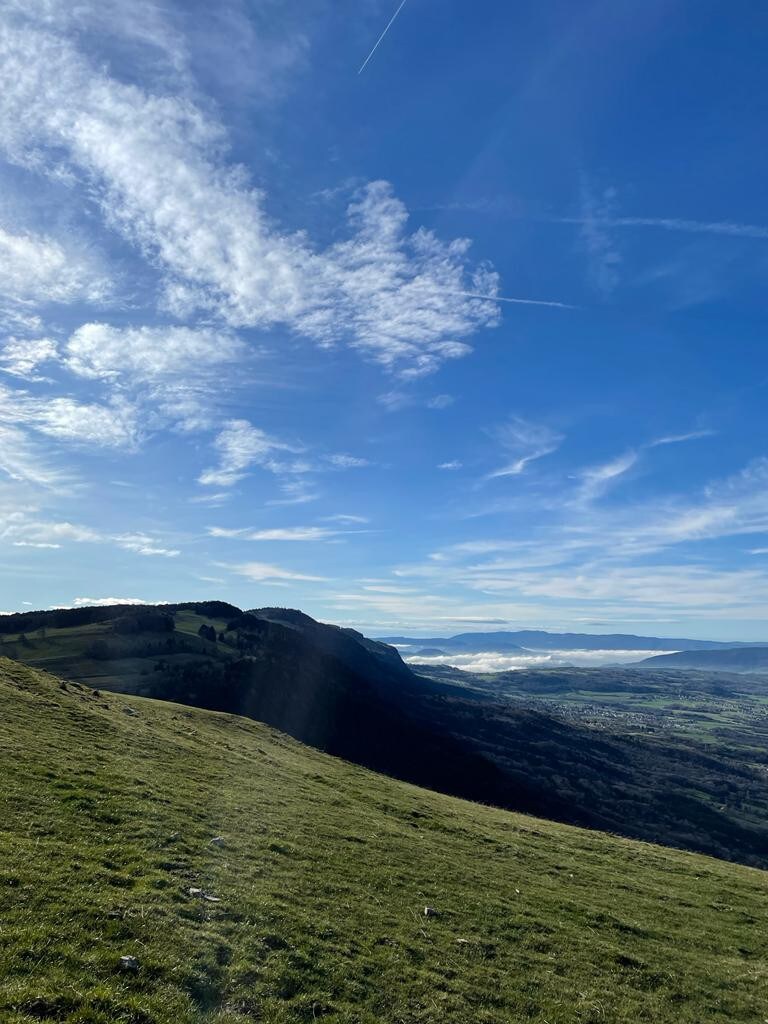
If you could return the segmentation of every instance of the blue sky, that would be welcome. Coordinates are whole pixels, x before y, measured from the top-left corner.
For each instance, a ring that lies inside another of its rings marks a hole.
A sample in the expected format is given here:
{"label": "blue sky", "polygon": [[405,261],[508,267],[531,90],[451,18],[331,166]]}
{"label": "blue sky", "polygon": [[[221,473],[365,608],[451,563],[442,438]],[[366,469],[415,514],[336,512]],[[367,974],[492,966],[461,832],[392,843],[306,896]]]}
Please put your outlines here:
{"label": "blue sky", "polygon": [[0,604],[4,611],[120,598],[148,601],[220,598],[244,607],[285,604],[374,633],[529,627],[768,640],[768,453],[766,446],[765,280],[768,275],[764,45],[768,16],[754,4],[705,2],[465,3],[407,0],[365,67],[359,71],[398,5],[381,0],[199,3],[9,0],[0,14]]}

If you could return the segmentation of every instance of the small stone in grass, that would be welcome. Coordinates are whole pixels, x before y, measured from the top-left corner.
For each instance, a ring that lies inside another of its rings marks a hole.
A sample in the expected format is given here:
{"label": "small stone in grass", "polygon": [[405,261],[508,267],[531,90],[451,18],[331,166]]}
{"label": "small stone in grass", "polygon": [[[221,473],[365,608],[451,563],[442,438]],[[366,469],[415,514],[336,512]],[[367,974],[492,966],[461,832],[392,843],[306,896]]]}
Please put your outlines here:
{"label": "small stone in grass", "polygon": [[439,912],[433,907],[425,906],[424,909],[424,917],[430,917],[439,916]]}
{"label": "small stone in grass", "polygon": [[139,967],[139,961],[134,955],[122,955],[119,960],[119,965],[122,970],[133,972],[138,971]]}
{"label": "small stone in grass", "polygon": [[216,903],[220,902],[220,898],[204,892],[202,889],[195,887],[191,887],[187,890],[190,896],[200,897],[200,898],[209,902]]}
{"label": "small stone in grass", "polygon": [[217,836],[212,838],[210,842],[211,844],[216,846],[220,846],[224,845],[225,839],[221,836]]}
{"label": "small stone in grass", "polygon": [[130,707],[126,707],[122,709],[126,715],[133,716],[138,715],[138,711]]}

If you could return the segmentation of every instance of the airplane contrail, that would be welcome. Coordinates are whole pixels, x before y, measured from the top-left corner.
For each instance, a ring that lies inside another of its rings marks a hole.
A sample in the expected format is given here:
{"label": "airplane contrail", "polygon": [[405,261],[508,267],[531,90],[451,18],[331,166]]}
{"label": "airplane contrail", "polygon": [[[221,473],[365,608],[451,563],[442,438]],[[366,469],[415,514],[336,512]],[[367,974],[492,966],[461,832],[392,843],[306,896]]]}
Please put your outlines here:
{"label": "airplane contrail", "polygon": [[373,56],[375,52],[393,24],[406,2],[406,0],[401,0],[399,5],[363,63],[359,69],[358,74],[361,74]]}
{"label": "airplane contrail", "polygon": [[476,293],[461,291],[452,291],[451,294],[461,295],[466,297],[482,299],[492,302],[505,302],[515,304],[531,305],[552,307],[566,309],[576,309],[577,307],[563,302],[507,297],[496,295],[487,295]]}

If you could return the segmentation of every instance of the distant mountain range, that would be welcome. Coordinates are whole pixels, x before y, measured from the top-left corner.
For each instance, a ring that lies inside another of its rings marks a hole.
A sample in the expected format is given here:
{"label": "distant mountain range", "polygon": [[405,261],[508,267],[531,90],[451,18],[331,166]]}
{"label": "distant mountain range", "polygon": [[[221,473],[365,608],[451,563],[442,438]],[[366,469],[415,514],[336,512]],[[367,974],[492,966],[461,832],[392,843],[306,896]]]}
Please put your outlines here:
{"label": "distant mountain range", "polygon": [[541,630],[481,632],[464,633],[448,637],[423,637],[393,636],[378,638],[381,642],[397,646],[414,647],[414,653],[423,653],[425,649],[447,653],[478,653],[490,651],[503,653],[550,650],[574,650],[591,651],[595,650],[650,651],[712,651],[741,648],[767,647],[768,643],[723,642],[682,638],[647,637],[628,634],[605,634],[553,633]]}
{"label": "distant mountain range", "polygon": [[668,668],[687,669],[695,669],[724,672],[768,672],[768,645],[759,647],[746,647],[725,649],[692,651],[688,650],[675,653],[650,657],[638,663],[637,667],[652,669]]}

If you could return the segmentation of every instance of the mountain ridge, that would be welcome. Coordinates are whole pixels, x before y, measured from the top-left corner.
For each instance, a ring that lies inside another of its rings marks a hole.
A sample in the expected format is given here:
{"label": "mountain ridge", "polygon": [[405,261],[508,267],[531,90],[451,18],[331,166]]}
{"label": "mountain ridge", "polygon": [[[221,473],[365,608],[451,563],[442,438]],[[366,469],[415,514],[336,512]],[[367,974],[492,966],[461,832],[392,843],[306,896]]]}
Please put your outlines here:
{"label": "mountain ridge", "polygon": [[324,751],[391,776],[454,795],[588,827],[656,841],[768,867],[768,776],[723,746],[714,751],[668,735],[659,736],[600,729],[562,717],[555,709],[524,707],[503,697],[462,687],[448,677],[434,680],[413,672],[394,649],[349,630],[321,623],[296,610],[267,608],[248,613],[219,602],[185,602],[175,605],[100,608],[36,614],[37,631],[19,634],[2,633],[1,653],[99,689],[151,697],[260,720]]}
{"label": "mountain ridge", "polygon": [[730,642],[677,638],[647,637],[631,634],[608,634],[554,633],[542,630],[507,630],[490,632],[472,632],[459,634],[449,637],[429,637],[389,636],[376,638],[381,642],[397,646],[415,646],[441,649],[448,653],[478,653],[491,650],[502,652],[549,650],[658,650],[667,652],[671,650],[718,650],[768,646],[767,642]]}
{"label": "mountain ridge", "polygon": [[671,668],[744,673],[768,673],[768,643],[767,645],[702,651],[683,651],[647,658],[636,664],[638,668],[644,669]]}

